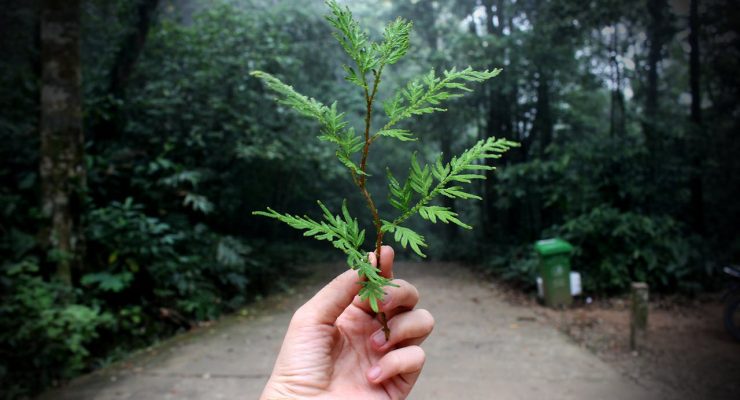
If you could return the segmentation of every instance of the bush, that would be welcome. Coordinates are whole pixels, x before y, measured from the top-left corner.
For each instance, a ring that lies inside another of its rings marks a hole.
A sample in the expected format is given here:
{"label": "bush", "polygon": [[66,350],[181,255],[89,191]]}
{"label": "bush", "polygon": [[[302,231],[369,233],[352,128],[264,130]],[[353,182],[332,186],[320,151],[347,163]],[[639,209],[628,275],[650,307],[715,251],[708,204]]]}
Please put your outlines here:
{"label": "bush", "polygon": [[696,270],[691,267],[692,256],[696,253],[692,248],[691,242],[684,235],[678,223],[673,218],[642,215],[631,212],[623,212],[609,206],[601,206],[569,220],[554,230],[555,235],[562,237],[574,244],[576,248],[573,260],[574,269],[581,271],[585,290],[603,293],[610,292],[621,292],[627,290],[632,281],[647,282],[652,289],[663,291],[675,289],[690,290],[696,289],[698,284],[695,276]]}
{"label": "bush", "polygon": [[90,358],[89,344],[98,337],[100,329],[112,326],[114,322],[112,314],[102,310],[98,304],[78,304],[73,301],[82,293],[56,281],[46,282],[39,274],[39,267],[32,259],[16,263],[3,265],[0,277],[0,285],[3,295],[0,304],[0,351],[3,355],[0,365],[0,380],[4,398],[14,398],[27,392],[29,383],[35,383],[30,387],[46,386],[55,381],[70,378],[84,370]]}
{"label": "bush", "polygon": [[536,286],[537,269],[539,261],[535,254],[532,245],[525,245],[521,246],[513,246],[508,248],[502,254],[496,255],[486,260],[485,265],[490,270],[499,277],[524,289],[534,289]]}
{"label": "bush", "polygon": [[188,223],[168,222],[145,214],[143,205],[136,205],[130,197],[124,203],[114,202],[107,206],[93,211],[89,217],[87,234],[91,249],[90,254],[97,254],[99,259],[91,263],[100,269],[84,275],[80,281],[83,285],[100,296],[110,299],[129,300],[134,304],[142,300],[157,307],[175,310],[186,318],[196,320],[216,319],[224,310],[231,310],[244,303],[248,296],[251,277],[262,274],[268,265],[264,259],[253,255],[251,247],[233,237],[218,235],[201,223],[189,228]]}
{"label": "bush", "polygon": [[[691,266],[698,254],[691,241],[684,236],[679,223],[668,217],[647,216],[631,212],[623,212],[609,206],[603,205],[545,231],[541,237],[560,237],[572,243],[575,247],[572,263],[572,269],[581,273],[584,290],[592,293],[613,294],[627,291],[631,282],[636,281],[647,282],[654,291],[671,291],[677,289],[691,293],[701,287],[701,276],[707,276]],[[509,248],[500,255],[487,260],[486,265],[500,277],[528,288],[534,288],[539,261],[531,244]]]}

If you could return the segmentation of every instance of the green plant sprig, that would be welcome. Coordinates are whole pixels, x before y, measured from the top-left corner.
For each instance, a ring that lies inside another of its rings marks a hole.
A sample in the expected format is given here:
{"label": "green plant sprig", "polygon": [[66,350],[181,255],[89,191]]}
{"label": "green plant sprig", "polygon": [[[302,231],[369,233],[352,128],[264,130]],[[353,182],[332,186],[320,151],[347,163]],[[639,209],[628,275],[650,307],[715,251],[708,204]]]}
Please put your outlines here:
{"label": "green plant sprig", "polygon": [[[331,12],[326,18],[335,29],[334,35],[355,66],[344,65],[345,79],[363,90],[366,109],[363,134],[357,134],[345,119],[345,114],[338,111],[336,101],[328,106],[315,99],[302,95],[269,73],[253,70],[252,75],[262,80],[277,96],[277,101],[318,122],[321,127],[318,139],[335,144],[337,158],[348,170],[354,183],[361,193],[372,216],[375,233],[374,251],[378,262],[375,267],[370,264],[366,255],[360,250],[365,241],[365,232],[351,216],[344,200],[340,215],[334,215],[322,202],[318,203],[323,212],[323,220],[318,221],[308,217],[280,213],[270,208],[252,214],[274,218],[304,232],[305,236],[327,241],[346,254],[349,267],[358,271],[361,287],[359,294],[376,313],[385,293],[382,288],[393,285],[390,279],[380,275],[380,250],[385,233],[393,233],[394,239],[404,248],[409,247],[421,257],[425,257],[422,248],[427,246],[424,237],[402,224],[416,214],[431,222],[452,223],[466,229],[473,228],[459,219],[459,215],[448,208],[430,203],[440,195],[458,199],[481,199],[476,195],[466,192],[460,184],[469,184],[476,179],[486,179],[482,172],[495,169],[485,160],[497,158],[517,144],[504,139],[489,138],[478,142],[472,147],[445,163],[440,155],[434,164],[421,166],[413,153],[408,177],[402,184],[388,170],[389,202],[401,214],[391,220],[382,219],[366,184],[368,179],[367,168],[371,145],[382,136],[404,142],[418,140],[409,130],[395,128],[395,124],[414,116],[444,111],[442,103],[471,91],[467,84],[483,82],[498,75],[501,69],[476,71],[469,67],[462,70],[452,69],[444,71],[442,76],[437,76],[434,70],[410,82],[382,105],[389,122],[373,133],[371,123],[377,93],[385,66],[398,62],[408,51],[412,23],[400,18],[386,25],[381,43],[372,42],[347,7],[342,8],[333,0],[325,1]],[[384,314],[378,313],[388,335]]]}

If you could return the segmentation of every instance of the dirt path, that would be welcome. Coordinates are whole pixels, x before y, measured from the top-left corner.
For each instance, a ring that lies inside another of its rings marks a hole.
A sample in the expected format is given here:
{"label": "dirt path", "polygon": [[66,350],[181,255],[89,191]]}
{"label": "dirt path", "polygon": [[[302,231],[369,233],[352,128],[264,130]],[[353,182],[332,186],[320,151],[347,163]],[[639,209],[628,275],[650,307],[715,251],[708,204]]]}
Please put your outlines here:
{"label": "dirt path", "polygon": [[[493,284],[478,279],[466,269],[454,264],[421,264],[397,263],[397,276],[413,282],[422,294],[421,306],[431,311],[437,322],[435,331],[425,344],[428,363],[410,399],[446,399],[463,400],[486,399],[623,399],[628,400],[678,398],[660,386],[643,387],[628,379],[588,351],[579,347],[528,308],[507,304]],[[269,374],[292,312],[322,284],[317,282],[289,295],[274,296],[238,316],[178,337],[139,353],[120,363],[76,380],[65,388],[46,393],[41,399],[109,400],[116,399],[257,399]],[[321,276],[326,277],[341,270],[338,266],[322,266]]]}

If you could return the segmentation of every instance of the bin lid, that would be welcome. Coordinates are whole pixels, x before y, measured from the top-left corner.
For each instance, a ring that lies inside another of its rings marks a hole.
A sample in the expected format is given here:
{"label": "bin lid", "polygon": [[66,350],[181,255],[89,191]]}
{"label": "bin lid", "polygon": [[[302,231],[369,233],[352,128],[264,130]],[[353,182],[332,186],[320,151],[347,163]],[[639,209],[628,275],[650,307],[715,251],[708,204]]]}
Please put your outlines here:
{"label": "bin lid", "polygon": [[558,238],[552,238],[550,239],[540,240],[535,243],[535,251],[540,255],[550,255],[568,253],[573,253],[573,246],[566,241]]}

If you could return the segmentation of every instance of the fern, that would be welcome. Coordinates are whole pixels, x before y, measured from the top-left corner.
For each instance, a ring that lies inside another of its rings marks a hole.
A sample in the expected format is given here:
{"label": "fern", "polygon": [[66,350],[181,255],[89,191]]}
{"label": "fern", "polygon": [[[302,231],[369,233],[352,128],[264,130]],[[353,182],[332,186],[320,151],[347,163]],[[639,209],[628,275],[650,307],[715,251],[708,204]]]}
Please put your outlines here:
{"label": "fern", "polygon": [[[516,144],[504,139],[488,138],[479,142],[445,164],[439,156],[435,163],[424,165],[412,154],[408,177],[402,184],[388,169],[389,204],[400,213],[393,219],[381,219],[374,201],[366,186],[368,154],[373,142],[381,137],[404,142],[418,140],[409,130],[394,128],[397,123],[414,116],[443,111],[443,103],[472,90],[468,85],[483,82],[500,74],[500,69],[477,71],[470,68],[445,70],[440,77],[433,70],[421,77],[410,82],[382,105],[389,121],[375,132],[371,132],[371,117],[376,96],[385,66],[395,64],[408,52],[412,23],[400,18],[388,24],[384,30],[382,43],[373,42],[353,16],[348,7],[341,7],[333,0],[327,0],[330,13],[325,19],[335,28],[334,36],[352,61],[353,65],[343,65],[347,81],[362,88],[365,96],[366,113],[364,130],[360,134],[346,122],[344,113],[339,112],[336,101],[328,107],[315,99],[304,96],[272,75],[260,70],[251,73],[275,93],[278,102],[292,108],[302,115],[316,120],[320,125],[318,139],[335,144],[337,158],[349,171],[353,181],[365,199],[372,215],[375,234],[374,250],[378,261],[384,236],[388,232],[404,248],[408,247],[421,257],[425,256],[422,250],[427,244],[424,237],[403,224],[415,214],[432,223],[452,223],[466,229],[473,228],[459,219],[459,215],[448,208],[431,204],[434,199],[443,196],[459,199],[481,199],[476,195],[468,192],[461,186],[477,179],[485,179],[484,172],[494,169],[486,160],[496,158]],[[389,279],[380,275],[380,265],[373,267],[361,249],[365,241],[365,230],[360,228],[356,219],[351,217],[345,200],[339,214],[333,214],[323,203],[317,202],[323,214],[320,221],[309,217],[280,213],[270,208],[253,214],[276,219],[296,229],[303,230],[305,236],[329,242],[346,254],[349,267],[357,271],[361,283],[360,297],[368,302],[374,311],[378,313],[378,303],[384,296],[383,288],[393,284]]]}

